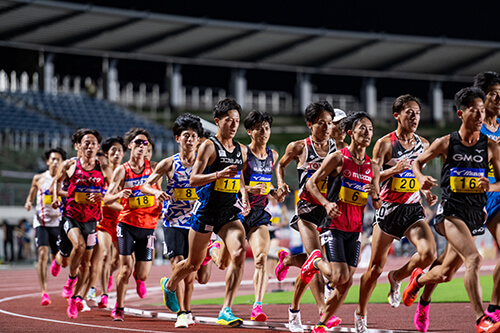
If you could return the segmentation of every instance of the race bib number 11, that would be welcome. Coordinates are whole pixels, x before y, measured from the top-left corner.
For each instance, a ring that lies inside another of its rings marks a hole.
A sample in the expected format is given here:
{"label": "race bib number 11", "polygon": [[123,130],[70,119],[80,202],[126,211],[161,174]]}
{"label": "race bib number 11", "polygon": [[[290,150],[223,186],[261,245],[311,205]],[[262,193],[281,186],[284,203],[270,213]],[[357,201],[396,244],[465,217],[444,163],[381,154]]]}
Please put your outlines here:
{"label": "race bib number 11", "polygon": [[240,171],[238,171],[237,175],[236,175],[232,178],[221,178],[216,180],[214,190],[216,191],[228,193],[237,193],[240,189]]}

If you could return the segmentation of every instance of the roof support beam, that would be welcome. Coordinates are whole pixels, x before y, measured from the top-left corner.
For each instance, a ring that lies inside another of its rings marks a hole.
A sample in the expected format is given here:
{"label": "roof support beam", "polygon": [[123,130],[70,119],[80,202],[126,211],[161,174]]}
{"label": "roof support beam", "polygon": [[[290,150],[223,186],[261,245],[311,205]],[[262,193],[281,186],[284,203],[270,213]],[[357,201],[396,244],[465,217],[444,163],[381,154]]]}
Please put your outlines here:
{"label": "roof support beam", "polygon": [[375,69],[377,70],[386,71],[390,70],[407,62],[417,58],[428,52],[429,52],[443,45],[437,43],[435,44],[427,45],[418,51],[413,51],[407,54],[395,59],[393,59]]}
{"label": "roof support beam", "polygon": [[164,34],[165,33],[157,34],[153,34],[149,37],[143,39],[137,42],[130,43],[123,46],[114,50],[118,52],[134,52],[149,45],[154,44],[163,40],[185,33],[198,27],[198,25],[189,25],[189,26],[181,28],[171,32]]}
{"label": "roof support beam", "polygon": [[311,63],[307,64],[307,66],[314,67],[323,67],[330,63],[334,61],[342,58],[347,57],[363,49],[372,45],[380,42],[380,40],[369,40],[365,42],[346,49],[332,54],[327,55]]}
{"label": "roof support beam", "polygon": [[500,52],[499,48],[494,50],[490,50],[474,58],[470,59],[468,59],[459,64],[449,68],[444,71],[443,72],[443,73],[450,74],[456,74],[460,72],[460,71],[477,63],[485,60],[495,55]]}

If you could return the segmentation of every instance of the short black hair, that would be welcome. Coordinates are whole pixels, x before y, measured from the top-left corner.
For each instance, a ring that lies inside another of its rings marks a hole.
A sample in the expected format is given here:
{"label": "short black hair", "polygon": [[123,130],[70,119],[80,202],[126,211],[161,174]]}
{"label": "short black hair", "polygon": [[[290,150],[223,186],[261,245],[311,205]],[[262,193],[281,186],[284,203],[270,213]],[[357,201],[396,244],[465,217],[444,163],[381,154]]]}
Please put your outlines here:
{"label": "short black hair", "polygon": [[474,79],[474,87],[478,87],[479,88],[486,94],[488,93],[490,88],[496,85],[500,85],[500,74],[496,72],[492,71],[486,71],[488,72],[483,72],[476,75]]}
{"label": "short black hair", "polygon": [[127,149],[126,145],[125,145],[123,137],[119,136],[113,136],[115,137],[110,137],[103,141],[102,145],[101,146],[102,150],[104,153],[108,153],[114,143],[119,143],[123,148],[124,153]]}
{"label": "short black hair", "polygon": [[317,119],[324,111],[329,112],[333,120],[335,114],[334,110],[330,103],[325,100],[321,100],[321,101],[311,103],[306,107],[305,112],[305,120],[308,122],[315,123]]}
{"label": "short black hair", "polygon": [[76,132],[72,135],[72,139],[73,143],[81,143],[82,138],[86,135],[89,134],[95,136],[99,144],[101,143],[102,139],[101,135],[100,134],[97,130],[93,129],[86,128],[82,128],[75,131]]}
{"label": "short black hair", "polygon": [[152,141],[149,133],[146,129],[137,127],[134,127],[125,133],[124,138],[125,143],[128,147],[128,145],[136,136],[141,135],[141,134],[146,136],[148,141],[152,144]]}
{"label": "short black hair", "polygon": [[353,130],[353,129],[361,119],[366,118],[372,122],[373,123],[372,119],[371,118],[367,112],[363,111],[350,111],[346,116],[346,117],[341,120],[341,124],[340,125],[344,130],[346,132],[349,130]]}
{"label": "short black hair", "polygon": [[270,113],[254,110],[252,110],[247,116],[244,120],[244,123],[245,129],[252,129],[256,124],[264,122],[268,122],[270,126],[272,126],[273,118]]}
{"label": "short black hair", "polygon": [[178,117],[175,121],[172,129],[175,136],[180,136],[183,131],[190,129],[196,132],[199,138],[203,133],[203,127],[199,117],[188,113],[184,113]]}
{"label": "short black hair", "polygon": [[208,130],[204,130],[201,136],[201,137],[206,138],[208,139],[211,135],[212,137],[212,132]]}
{"label": "short black hair", "polygon": [[226,115],[229,111],[233,110],[237,110],[241,118],[242,109],[241,106],[237,103],[235,99],[231,98],[225,98],[225,99],[218,101],[215,105],[213,109],[213,115],[214,119],[217,118],[219,119]]}
{"label": "short black hair", "polygon": [[473,86],[474,87],[467,87],[462,89],[455,94],[454,102],[457,110],[463,110],[469,107],[472,102],[477,98],[481,98],[484,103],[485,99],[485,95],[484,91],[477,87]]}
{"label": "short black hair", "polygon": [[49,160],[51,153],[58,153],[61,155],[62,159],[62,160],[66,160],[66,153],[64,149],[60,147],[55,147],[57,148],[52,148],[45,151],[44,154],[46,162],[48,160]]}
{"label": "short black hair", "polygon": [[409,94],[405,94],[398,97],[394,100],[392,107],[392,112],[395,113],[400,113],[405,107],[407,103],[412,102],[412,101],[417,103],[420,109],[422,108],[420,100],[416,97],[413,96]]}

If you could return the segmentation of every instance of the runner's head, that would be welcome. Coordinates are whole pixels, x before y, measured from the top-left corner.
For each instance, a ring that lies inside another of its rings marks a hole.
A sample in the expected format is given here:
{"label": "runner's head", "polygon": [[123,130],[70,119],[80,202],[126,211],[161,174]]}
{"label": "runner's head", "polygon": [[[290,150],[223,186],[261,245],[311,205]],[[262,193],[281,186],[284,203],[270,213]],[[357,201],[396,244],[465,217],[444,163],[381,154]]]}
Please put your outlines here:
{"label": "runner's head", "polygon": [[253,142],[261,144],[266,145],[269,139],[273,120],[272,116],[268,112],[264,112],[253,110],[247,116],[244,121],[244,125],[246,129],[248,134],[251,138]]}
{"label": "runner's head", "polygon": [[455,106],[457,109],[457,113],[459,117],[462,121],[464,126],[471,131],[480,131],[485,115],[485,109],[484,105],[485,95],[481,89],[477,87],[468,87],[462,89],[455,94]]}
{"label": "runner's head", "polygon": [[339,142],[343,141],[345,138],[346,134],[342,127],[340,126],[342,119],[346,118],[346,114],[343,110],[339,109],[334,109],[335,115],[333,119],[333,125],[331,134],[331,138]]}
{"label": "runner's head", "polygon": [[371,118],[366,112],[362,111],[352,111],[347,114],[347,117],[342,120],[341,125],[349,136],[351,137],[351,144],[355,143],[362,147],[367,147],[371,144],[371,139],[373,136],[373,126]]}
{"label": "runner's head", "polygon": [[233,98],[229,98],[218,101],[214,107],[213,112],[214,120],[219,129],[218,131],[223,138],[233,138],[236,134],[239,125],[241,113],[241,107]]}
{"label": "runner's head", "polygon": [[181,151],[186,150],[190,151],[197,150],[199,143],[199,139],[203,134],[203,128],[199,117],[188,113],[186,113],[176,118],[173,128],[173,132],[176,140],[180,145]]}
{"label": "runner's head", "polygon": [[149,146],[151,142],[151,138],[148,131],[143,128],[139,128],[132,128],[127,132],[125,133],[124,137],[125,143],[131,152],[131,156],[139,157],[145,157],[147,155]]}
{"label": "runner's head", "polygon": [[98,131],[93,129],[84,128],[78,130],[73,134],[72,139],[77,145],[78,157],[83,156],[90,158],[94,158],[96,156],[99,149],[102,138]]}
{"label": "runner's head", "polygon": [[489,71],[477,74],[474,80],[474,86],[480,88],[484,92],[486,96],[484,104],[486,111],[487,116],[495,117],[500,116],[500,74],[496,72]]}
{"label": "runner's head", "polygon": [[52,148],[44,152],[46,163],[49,168],[49,169],[53,168],[53,170],[57,169],[60,163],[66,159],[66,151],[59,147],[55,148]]}
{"label": "runner's head", "polygon": [[311,103],[306,107],[305,112],[305,118],[307,125],[310,129],[313,137],[317,141],[322,141],[327,140],[330,136],[332,129],[333,125],[334,111],[332,106],[326,101],[320,101]]}
{"label": "runner's head", "polygon": [[127,149],[124,140],[121,136],[116,136],[114,137],[110,137],[103,141],[102,145],[102,149],[105,155],[112,164],[116,165],[121,164],[121,162]]}
{"label": "runner's head", "polygon": [[393,103],[392,108],[394,118],[398,121],[398,128],[400,127],[404,130],[410,132],[414,132],[417,130],[420,120],[421,104],[418,98],[408,94],[399,96]]}

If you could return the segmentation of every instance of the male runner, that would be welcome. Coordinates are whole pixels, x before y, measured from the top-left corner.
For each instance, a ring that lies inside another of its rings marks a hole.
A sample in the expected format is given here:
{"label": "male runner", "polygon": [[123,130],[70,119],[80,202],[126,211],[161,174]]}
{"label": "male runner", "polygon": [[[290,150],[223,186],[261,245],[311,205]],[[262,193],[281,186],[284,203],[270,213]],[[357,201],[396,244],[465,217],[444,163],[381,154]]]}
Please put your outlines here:
{"label": "male runner", "polygon": [[[434,238],[430,226],[426,223],[424,209],[422,205],[419,186],[411,169],[412,162],[429,147],[429,142],[415,133],[419,124],[421,108],[420,101],[411,95],[402,95],[395,99],[392,107],[393,115],[397,122],[397,129],[378,140],[373,149],[373,162],[383,167],[380,176],[382,206],[377,210],[375,222],[373,227],[371,259],[367,270],[361,277],[358,308],[355,312],[355,326],[358,333],[367,331],[367,320],[368,302],[386,263],[388,251],[392,245],[394,239],[405,237],[416,247],[417,251],[404,266],[396,270],[391,271],[388,276],[390,284],[389,302],[392,307],[398,307],[401,299],[400,292],[400,285],[402,280],[410,276],[415,267],[425,268],[436,259],[436,251]],[[436,203],[438,197],[428,191],[424,191],[430,207]]]}
{"label": "male runner", "polygon": [[[136,290],[140,298],[145,298],[147,291],[144,282],[148,277],[152,264],[152,259],[155,242],[155,232],[161,210],[161,206],[154,196],[144,195],[139,188],[144,184],[156,166],[155,162],[150,162],[144,158],[150,143],[150,136],[147,130],[140,128],[132,128],[124,136],[125,143],[130,151],[129,161],[120,166],[114,171],[112,180],[104,198],[104,204],[109,205],[121,199],[123,208],[120,212],[118,219],[117,232],[120,261],[120,269],[117,280],[117,298],[116,305],[111,315],[114,321],[124,321],[124,302],[130,276],[135,267]],[[159,189],[158,184],[152,184],[153,188]],[[135,253],[135,266],[134,259],[131,253]]]}
{"label": "male runner", "polygon": [[59,228],[61,213],[60,208],[56,209],[52,208],[52,196],[50,191],[50,187],[56,174],[58,166],[66,159],[66,152],[60,148],[55,148],[45,151],[45,158],[48,170],[33,177],[32,183],[25,205],[27,211],[31,210],[33,201],[36,199],[36,212],[33,222],[33,227],[35,230],[35,241],[38,253],[37,273],[42,293],[41,306],[49,305],[51,301],[47,291],[47,261],[49,257],[49,247],[50,249],[50,259],[53,260],[58,251],[57,243],[59,236]]}
{"label": "male runner", "polygon": [[[449,241],[441,262],[436,264],[425,275],[420,267],[415,268],[411,274],[410,281],[403,293],[402,300],[407,307],[413,304],[421,287],[428,284],[432,289],[436,284],[450,281],[460,266],[465,263],[464,283],[476,318],[476,332],[500,332],[500,322],[496,323],[484,313],[482,306],[482,293],[479,280],[479,272],[482,258],[474,242],[476,236],[484,233],[484,223],[486,218],[485,207],[487,199],[485,192],[500,190],[500,148],[498,144],[480,132],[485,114],[484,103],[485,95],[481,89],[474,87],[461,89],[454,97],[458,115],[462,122],[459,130],[443,137],[436,139],[428,149],[413,162],[413,171],[423,190],[428,190],[438,183],[433,177],[422,175],[422,165],[437,157],[441,157],[444,163],[441,178],[442,201],[438,207],[435,222],[435,229]],[[488,169],[488,162],[492,163],[497,183],[491,184],[485,176]],[[421,301],[419,306],[429,306]]]}
{"label": "male runner", "polygon": [[[245,187],[244,177],[241,172],[246,154],[246,147],[233,140],[239,125],[241,112],[241,107],[234,99],[226,98],[215,105],[213,114],[215,123],[218,127],[217,135],[209,138],[201,145],[190,178],[190,187],[197,187],[198,204],[191,218],[192,226],[189,235],[189,255],[186,260],[177,264],[172,273],[170,279],[164,277],[161,281],[166,306],[173,312],[179,312],[179,305],[175,291],[180,283],[185,277],[199,269],[205,259],[208,245],[212,232],[217,233],[224,243],[224,249],[231,260],[226,273],[226,287],[223,305],[217,320],[218,324],[226,326],[238,326],[242,324],[242,320],[234,315],[230,309],[242,278],[245,255],[244,243],[245,239],[245,232],[240,219],[240,213],[247,215],[249,211],[248,197]],[[241,208],[236,205],[238,191],[241,195]]]}

